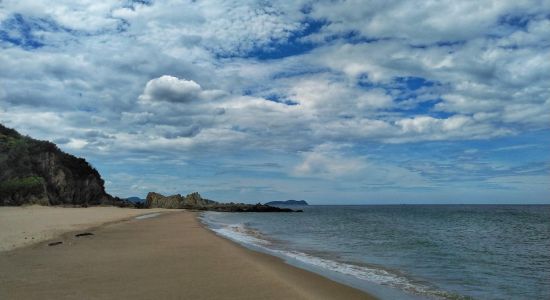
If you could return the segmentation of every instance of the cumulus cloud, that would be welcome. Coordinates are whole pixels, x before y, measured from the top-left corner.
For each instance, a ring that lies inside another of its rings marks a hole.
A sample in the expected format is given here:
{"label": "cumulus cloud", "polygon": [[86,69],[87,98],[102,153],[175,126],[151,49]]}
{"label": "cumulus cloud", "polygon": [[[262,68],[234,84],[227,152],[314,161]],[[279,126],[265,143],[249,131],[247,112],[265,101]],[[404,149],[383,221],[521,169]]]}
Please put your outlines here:
{"label": "cumulus cloud", "polygon": [[200,85],[191,80],[179,79],[172,76],[165,75],[151,80],[146,84],[143,94],[139,96],[139,99],[143,101],[148,101],[152,102],[157,101],[177,102],[186,103],[196,100],[204,99],[208,93],[203,91]]}

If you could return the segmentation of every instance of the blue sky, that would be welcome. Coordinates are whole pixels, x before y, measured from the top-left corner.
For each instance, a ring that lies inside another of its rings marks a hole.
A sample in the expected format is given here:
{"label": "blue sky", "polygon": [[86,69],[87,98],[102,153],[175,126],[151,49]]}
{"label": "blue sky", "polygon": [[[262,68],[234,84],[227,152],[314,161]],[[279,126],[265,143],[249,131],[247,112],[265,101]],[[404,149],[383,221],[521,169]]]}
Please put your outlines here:
{"label": "blue sky", "polygon": [[111,195],[144,197],[148,191],[185,194],[196,190],[214,200],[252,202],[303,198],[315,204],[410,203],[550,203],[550,35],[550,1],[283,1],[279,2],[251,1],[4,1],[0,2],[0,122],[34,137],[54,141],[65,151],[86,158],[101,172]]}

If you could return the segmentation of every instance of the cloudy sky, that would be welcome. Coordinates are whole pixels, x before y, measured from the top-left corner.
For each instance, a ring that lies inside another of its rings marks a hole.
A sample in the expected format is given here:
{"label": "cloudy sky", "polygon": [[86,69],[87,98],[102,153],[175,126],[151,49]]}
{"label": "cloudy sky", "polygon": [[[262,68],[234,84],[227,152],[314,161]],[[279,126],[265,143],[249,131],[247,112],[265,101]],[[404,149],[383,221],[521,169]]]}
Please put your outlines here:
{"label": "cloudy sky", "polygon": [[103,175],[109,193],[123,197],[144,195],[149,191],[185,194],[196,190],[215,200],[253,202],[270,200],[305,199],[317,204],[408,203],[550,203],[550,1],[522,0],[468,1],[243,1],[148,1],[0,0],[0,122],[31,136],[56,142],[64,151],[87,158]]}

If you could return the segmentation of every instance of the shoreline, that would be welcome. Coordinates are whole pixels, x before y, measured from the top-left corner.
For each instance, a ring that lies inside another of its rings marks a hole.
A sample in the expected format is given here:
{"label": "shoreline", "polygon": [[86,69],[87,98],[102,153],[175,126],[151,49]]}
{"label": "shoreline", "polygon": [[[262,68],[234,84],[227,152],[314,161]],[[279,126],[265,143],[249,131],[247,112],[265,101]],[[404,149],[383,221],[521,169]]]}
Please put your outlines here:
{"label": "shoreline", "polygon": [[82,297],[91,297],[99,299],[126,298],[148,299],[152,298],[243,299],[376,299],[365,292],[334,281],[320,275],[288,264],[280,258],[248,249],[239,244],[224,238],[211,231],[201,223],[196,212],[176,211],[142,219],[131,218],[87,229],[95,235],[75,239],[75,231],[66,232],[56,238],[65,242],[58,246],[47,246],[48,241],[0,253],[0,269],[10,271],[0,273],[0,298],[15,298],[36,299],[41,298],[72,299]]}
{"label": "shoreline", "polygon": [[[218,239],[220,239],[238,247],[252,255],[259,256],[261,260],[265,259],[270,261],[274,260],[274,264],[278,265],[279,268],[283,269],[290,268],[302,274],[306,274],[306,276],[314,275],[314,276],[348,288],[350,288],[364,294],[364,299],[376,300],[378,298],[367,291],[342,282],[336,280],[304,267],[299,267],[288,262],[282,257],[245,245],[229,238],[218,234],[207,227],[207,225],[202,222],[199,215],[201,212],[193,212],[196,222],[208,233]],[[314,299],[326,299],[320,296]]]}
{"label": "shoreline", "polygon": [[[377,299],[392,299],[415,300],[428,299],[417,294],[407,292],[396,287],[387,286],[358,277],[346,272],[342,272],[337,265],[334,269],[314,263],[316,261],[307,260],[307,256],[321,261],[338,264],[338,262],[324,259],[314,255],[310,256],[306,253],[290,253],[288,249],[284,250],[276,247],[270,247],[271,242],[269,238],[257,232],[253,233],[245,233],[244,239],[239,229],[237,236],[230,234],[219,229],[220,223],[213,222],[201,214],[206,214],[209,212],[199,212],[196,217],[200,224],[207,230],[218,237],[220,237],[248,250],[258,253],[277,258],[287,265],[321,276],[330,280],[361,291]],[[229,223],[224,226],[231,226]],[[248,231],[245,227],[244,232]]]}

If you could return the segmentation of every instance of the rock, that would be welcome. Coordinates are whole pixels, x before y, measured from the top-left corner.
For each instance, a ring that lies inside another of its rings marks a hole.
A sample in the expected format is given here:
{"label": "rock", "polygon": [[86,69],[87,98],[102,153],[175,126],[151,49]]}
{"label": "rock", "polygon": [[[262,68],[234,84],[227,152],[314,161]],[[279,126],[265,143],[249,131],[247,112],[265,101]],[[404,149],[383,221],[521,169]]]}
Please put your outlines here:
{"label": "rock", "polygon": [[202,198],[199,193],[195,192],[188,195],[184,197],[179,194],[169,196],[165,196],[161,194],[153,192],[149,192],[146,198],[146,208],[188,208],[195,209],[206,206],[212,205],[218,202]]}
{"label": "rock", "polygon": [[236,203],[219,203],[215,201],[202,198],[199,193],[195,192],[183,197],[179,194],[170,196],[165,196],[161,194],[153,192],[147,194],[146,203],[146,207],[151,208],[181,208],[201,210],[227,212],[293,212],[293,210],[286,208],[280,208],[262,204],[260,203],[254,205],[250,204]]}
{"label": "rock", "polygon": [[95,234],[88,232],[84,232],[86,233],[80,233],[75,235],[75,237],[79,237],[88,236],[94,235]]}
{"label": "rock", "polygon": [[289,208],[281,208],[267,205],[259,204],[259,203],[254,205],[250,204],[237,203],[235,204],[218,204],[209,206],[204,208],[204,210],[224,212],[296,212]]}
{"label": "rock", "polygon": [[146,198],[146,208],[170,208],[168,209],[182,208],[184,199],[180,194],[169,196],[168,197],[154,192],[149,192]]}
{"label": "rock", "polygon": [[198,192],[194,192],[192,193],[187,195],[184,199],[184,206],[187,207],[194,207],[207,206],[215,204],[217,204],[217,202],[209,199],[202,198]]}
{"label": "rock", "polygon": [[52,142],[35,140],[29,137],[20,135],[17,131],[0,125],[0,205],[16,205],[29,204],[52,205],[74,205],[78,206],[99,205],[109,205],[128,206],[125,201],[113,197],[106,193],[104,187],[104,182],[97,170],[85,160],[63,152]]}

